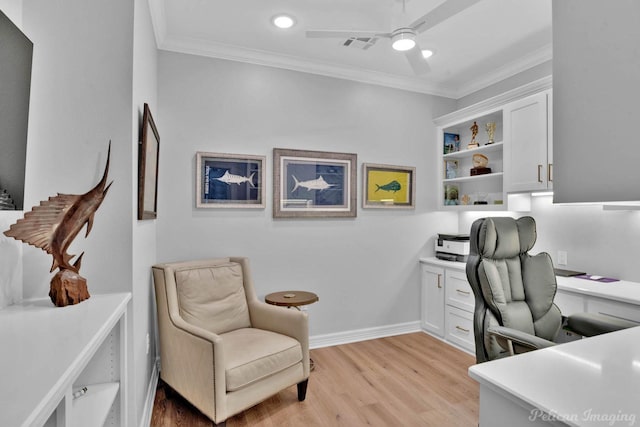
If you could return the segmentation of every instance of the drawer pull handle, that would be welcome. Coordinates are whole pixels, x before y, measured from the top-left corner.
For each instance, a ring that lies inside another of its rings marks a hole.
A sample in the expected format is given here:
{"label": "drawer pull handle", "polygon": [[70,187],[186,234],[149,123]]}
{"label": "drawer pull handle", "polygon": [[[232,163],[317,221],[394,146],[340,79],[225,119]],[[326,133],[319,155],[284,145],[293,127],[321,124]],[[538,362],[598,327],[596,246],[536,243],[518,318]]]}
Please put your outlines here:
{"label": "drawer pull handle", "polygon": [[461,327],[457,325],[456,326],[455,328],[466,333],[469,333],[469,329],[466,329]]}
{"label": "drawer pull handle", "polygon": [[470,292],[469,291],[465,291],[460,289],[456,289],[457,292],[465,295],[470,295]]}
{"label": "drawer pull handle", "polygon": [[538,182],[541,183],[543,182],[541,178],[541,172],[542,166],[540,163],[538,166],[538,172],[537,174]]}

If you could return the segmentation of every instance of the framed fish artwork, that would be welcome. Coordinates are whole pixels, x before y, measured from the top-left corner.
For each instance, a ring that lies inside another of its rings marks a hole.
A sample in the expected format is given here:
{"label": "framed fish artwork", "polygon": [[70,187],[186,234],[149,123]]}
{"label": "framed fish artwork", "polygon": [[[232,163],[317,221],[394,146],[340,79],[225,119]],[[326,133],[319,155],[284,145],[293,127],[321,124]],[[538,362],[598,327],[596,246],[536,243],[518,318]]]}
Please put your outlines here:
{"label": "framed fish artwork", "polygon": [[196,152],[196,208],[265,208],[264,192],[265,178],[265,166],[266,158],[263,156],[201,152]]}
{"label": "framed fish artwork", "polygon": [[410,209],[415,208],[415,167],[398,166],[366,163],[363,163],[363,185],[362,208],[399,208]]}
{"label": "framed fish artwork", "polygon": [[357,213],[356,186],[356,174],[357,154],[273,148],[274,171],[273,218],[312,218],[335,217],[356,217]]}

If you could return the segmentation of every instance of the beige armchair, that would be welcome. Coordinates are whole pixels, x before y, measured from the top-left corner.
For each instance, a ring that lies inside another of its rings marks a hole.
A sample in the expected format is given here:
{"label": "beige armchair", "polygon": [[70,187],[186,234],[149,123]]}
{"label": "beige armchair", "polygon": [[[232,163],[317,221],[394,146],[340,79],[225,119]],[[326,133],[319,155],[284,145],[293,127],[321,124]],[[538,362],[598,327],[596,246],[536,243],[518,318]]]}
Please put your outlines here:
{"label": "beige armchair", "polygon": [[308,320],[306,313],[270,305],[259,301],[255,292],[247,258],[224,258],[154,265],[153,270],[157,304],[161,365],[160,378],[219,426],[224,424],[226,419],[258,403],[288,387],[297,384],[298,401],[305,399],[309,373]]}

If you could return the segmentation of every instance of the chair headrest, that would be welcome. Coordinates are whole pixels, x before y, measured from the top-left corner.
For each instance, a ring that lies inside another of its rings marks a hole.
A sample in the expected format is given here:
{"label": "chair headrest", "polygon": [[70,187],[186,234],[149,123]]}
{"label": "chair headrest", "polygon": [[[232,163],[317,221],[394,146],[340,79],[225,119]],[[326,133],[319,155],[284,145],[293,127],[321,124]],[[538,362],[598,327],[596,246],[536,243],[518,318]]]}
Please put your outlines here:
{"label": "chair headrest", "polygon": [[512,258],[522,253],[528,252],[534,245],[537,237],[535,220],[529,216],[518,218],[517,220],[509,217],[499,217],[485,218],[483,224],[479,230],[478,243],[478,248],[479,252],[483,257],[493,259],[499,259]]}

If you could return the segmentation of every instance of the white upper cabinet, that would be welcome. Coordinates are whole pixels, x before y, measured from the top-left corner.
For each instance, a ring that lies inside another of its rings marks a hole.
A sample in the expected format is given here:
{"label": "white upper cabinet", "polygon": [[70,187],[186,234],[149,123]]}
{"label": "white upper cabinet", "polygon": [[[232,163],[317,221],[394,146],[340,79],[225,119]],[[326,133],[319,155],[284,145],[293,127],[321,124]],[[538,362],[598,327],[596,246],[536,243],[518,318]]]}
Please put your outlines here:
{"label": "white upper cabinet", "polygon": [[505,106],[503,110],[505,139],[506,143],[504,149],[504,183],[506,192],[520,192],[544,190],[552,189],[552,176],[553,172],[551,139],[549,131],[548,110],[550,91],[545,91],[511,103]]}
{"label": "white upper cabinet", "polygon": [[568,203],[575,202],[640,201],[640,142],[638,125],[640,118],[640,1],[634,0],[605,1],[597,0],[563,0],[553,2],[553,69],[554,161],[556,165],[554,173],[554,202]]}

